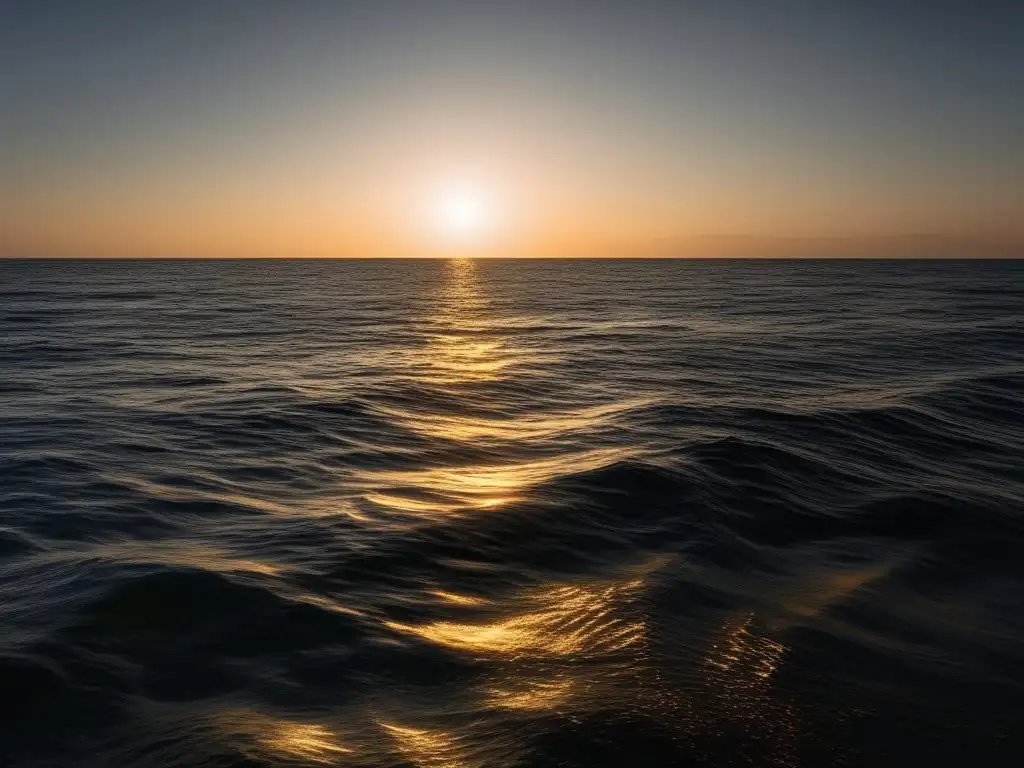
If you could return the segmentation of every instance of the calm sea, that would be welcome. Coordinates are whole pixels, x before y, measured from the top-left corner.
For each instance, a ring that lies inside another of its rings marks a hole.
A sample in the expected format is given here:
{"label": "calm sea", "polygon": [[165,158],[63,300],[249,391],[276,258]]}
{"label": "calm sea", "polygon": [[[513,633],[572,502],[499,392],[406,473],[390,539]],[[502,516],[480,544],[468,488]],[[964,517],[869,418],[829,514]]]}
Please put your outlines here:
{"label": "calm sea", "polygon": [[439,768],[1018,764],[1024,737],[1024,263],[997,262],[427,261],[0,262],[0,764],[13,766],[246,768],[319,765]]}

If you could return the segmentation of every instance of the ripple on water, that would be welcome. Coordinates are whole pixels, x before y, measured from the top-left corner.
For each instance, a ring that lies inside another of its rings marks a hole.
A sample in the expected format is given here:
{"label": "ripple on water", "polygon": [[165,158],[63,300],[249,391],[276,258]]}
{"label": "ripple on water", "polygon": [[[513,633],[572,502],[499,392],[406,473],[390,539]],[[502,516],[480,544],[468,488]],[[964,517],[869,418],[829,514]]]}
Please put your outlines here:
{"label": "ripple on water", "polygon": [[1024,541],[1024,347],[1017,343],[1024,272],[1018,264],[498,261],[0,263],[0,618],[0,762],[18,766],[369,766],[467,768],[502,766],[993,764],[1024,746],[1013,718],[1024,706],[1024,586],[1018,556]]}

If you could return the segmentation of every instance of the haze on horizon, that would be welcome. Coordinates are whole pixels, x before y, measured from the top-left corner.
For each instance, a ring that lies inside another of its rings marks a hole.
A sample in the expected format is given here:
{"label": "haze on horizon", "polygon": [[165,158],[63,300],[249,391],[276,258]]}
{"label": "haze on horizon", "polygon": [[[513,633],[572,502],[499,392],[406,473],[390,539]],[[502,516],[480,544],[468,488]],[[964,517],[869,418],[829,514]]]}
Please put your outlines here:
{"label": "haze on horizon", "polygon": [[1024,255],[1024,99],[1024,4],[1013,2],[677,2],[470,2],[466,0],[334,2],[196,1],[166,3],[54,0],[0,0],[0,256],[440,256],[454,247],[431,231],[424,213],[445,186],[471,181],[494,203],[494,235],[471,247],[476,256]]}

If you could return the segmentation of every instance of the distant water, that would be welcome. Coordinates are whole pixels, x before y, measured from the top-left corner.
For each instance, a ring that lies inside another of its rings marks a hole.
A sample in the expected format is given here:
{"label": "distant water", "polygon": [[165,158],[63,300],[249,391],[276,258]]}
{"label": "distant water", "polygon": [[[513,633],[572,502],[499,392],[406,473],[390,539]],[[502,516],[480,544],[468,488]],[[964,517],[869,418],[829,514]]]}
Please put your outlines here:
{"label": "distant water", "polygon": [[1017,765],[1024,737],[1024,262],[344,261],[340,262],[1,262],[0,272],[0,764],[15,766],[360,766],[454,768],[711,765]]}

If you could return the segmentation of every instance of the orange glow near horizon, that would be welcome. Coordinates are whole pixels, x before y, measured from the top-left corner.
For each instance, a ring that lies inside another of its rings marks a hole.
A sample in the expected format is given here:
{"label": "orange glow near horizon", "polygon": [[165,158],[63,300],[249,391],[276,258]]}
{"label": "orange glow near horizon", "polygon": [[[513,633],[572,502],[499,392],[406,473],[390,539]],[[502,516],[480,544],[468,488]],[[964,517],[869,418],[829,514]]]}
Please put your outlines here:
{"label": "orange glow near horizon", "polygon": [[[963,24],[931,27],[943,14],[867,15],[863,26],[850,23],[847,7],[786,14],[746,5],[741,15],[717,4],[473,3],[449,0],[436,3],[327,3],[223,9],[197,25],[194,13],[178,4],[139,7],[130,15],[85,3],[63,3],[59,14],[32,3],[19,4],[0,52],[6,77],[0,140],[0,257],[611,257],[1024,255],[1024,204],[1018,190],[1024,155],[1020,148],[1019,69],[984,45],[967,46]],[[997,13],[977,14],[998,29]]]}
{"label": "orange glow near horizon", "polygon": [[[156,158],[125,168],[70,167],[62,178],[28,178],[0,209],[0,247],[7,256],[72,257],[328,258],[391,257],[659,257],[884,255],[902,248],[925,255],[963,254],[965,243],[980,243],[995,256],[1018,252],[1022,240],[1012,227],[958,225],[958,196],[943,189],[895,205],[887,198],[862,199],[862,190],[838,188],[823,192],[813,175],[796,187],[747,174],[735,167],[660,168],[653,157],[623,168],[620,156],[593,157],[566,136],[532,139],[494,134],[489,162],[452,160],[458,153],[386,134],[366,145],[367,158],[344,157],[321,165],[284,144],[273,161],[243,154],[229,163],[212,159],[200,172]],[[444,166],[471,168],[465,179],[443,171]],[[892,233],[938,232],[945,234],[906,238]],[[467,151],[467,158],[486,155]]]}

